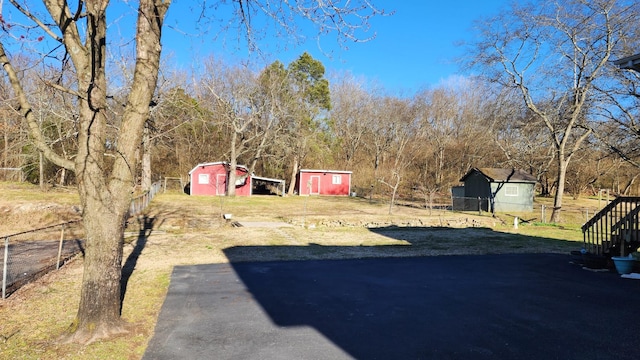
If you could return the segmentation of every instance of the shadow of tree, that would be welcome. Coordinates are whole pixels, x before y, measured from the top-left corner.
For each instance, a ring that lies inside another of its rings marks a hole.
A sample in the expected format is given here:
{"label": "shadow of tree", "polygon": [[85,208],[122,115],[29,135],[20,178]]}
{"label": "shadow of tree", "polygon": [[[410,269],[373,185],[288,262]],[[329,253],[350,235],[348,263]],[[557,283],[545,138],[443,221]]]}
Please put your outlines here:
{"label": "shadow of tree", "polygon": [[85,254],[84,241],[81,239],[75,239],[71,241],[73,241],[81,254],[81,255],[84,259],[85,256]]}
{"label": "shadow of tree", "polygon": [[486,227],[464,228],[432,227],[410,227],[386,226],[367,229],[373,233],[396,241],[385,245],[331,246],[314,243],[302,246],[238,246],[225,249],[224,253],[230,262],[252,261],[258,258],[265,261],[282,260],[343,259],[354,258],[430,256],[447,255],[467,255],[521,253],[562,253],[569,254],[571,250],[579,249],[580,245],[574,241],[570,241],[501,232]]}
{"label": "shadow of tree", "polygon": [[121,307],[120,311],[122,311],[122,306],[127,289],[129,280],[136,266],[138,260],[142,252],[146,245],[148,238],[151,234],[157,221],[158,217],[152,217],[147,214],[137,217],[138,227],[138,236],[134,248],[127,258],[122,268],[121,285]]}
{"label": "shadow of tree", "polygon": [[[582,305],[589,309],[613,293],[621,296],[635,284],[623,283],[611,273],[592,273],[570,264],[569,250],[579,245],[575,242],[496,232],[491,229],[407,228],[392,227],[369,229],[374,233],[399,241],[397,245],[373,246],[268,246],[230,247],[224,251],[241,283],[236,294],[225,289],[224,297],[235,299],[247,291],[279,329],[311,327],[352,358],[416,359],[469,358],[479,359],[500,358],[576,358],[608,346],[607,341],[584,333],[583,328],[565,320],[568,316],[580,323]],[[590,335],[609,331],[622,335],[625,327],[616,325],[615,318],[633,307],[624,305],[625,310],[609,308],[600,310],[599,318],[608,320],[595,324],[587,320]],[[476,245],[483,256],[465,255],[447,246],[469,247]],[[429,249],[446,256],[421,257],[416,249]],[[538,254],[514,254],[515,250],[531,247],[539,248]],[[589,348],[575,348],[566,344],[583,344],[586,336],[592,342]],[[630,346],[635,342],[632,336],[623,335],[622,342]],[[215,298],[215,289],[197,289]],[[257,254],[266,261],[250,262],[249,253],[254,260]],[[245,315],[240,313],[233,324],[242,323]],[[553,254],[543,251],[546,244],[555,252],[566,252]],[[614,355],[620,358],[631,358],[623,351]],[[575,298],[583,299],[580,305],[576,305]],[[306,259],[311,261],[276,261]]]}

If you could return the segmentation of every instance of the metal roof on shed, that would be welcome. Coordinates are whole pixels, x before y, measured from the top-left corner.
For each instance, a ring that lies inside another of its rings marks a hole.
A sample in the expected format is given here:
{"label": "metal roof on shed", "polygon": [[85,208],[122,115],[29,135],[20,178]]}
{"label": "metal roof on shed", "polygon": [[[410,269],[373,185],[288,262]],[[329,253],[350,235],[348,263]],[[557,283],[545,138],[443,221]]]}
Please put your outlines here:
{"label": "metal roof on shed", "polygon": [[[191,170],[190,170],[188,174],[190,175],[197,169],[201,167],[207,167],[219,165],[223,165],[225,166],[229,165],[228,162],[224,161],[219,161],[217,162],[201,163],[197,165]],[[247,172],[248,172],[248,168],[246,166],[242,165],[238,165],[237,164],[236,169],[241,169]]]}
{"label": "metal roof on shed", "polygon": [[472,168],[460,181],[464,182],[470,175],[476,172],[480,173],[492,182],[524,182],[533,183],[537,182],[537,179],[526,171],[518,169],[492,168]]}

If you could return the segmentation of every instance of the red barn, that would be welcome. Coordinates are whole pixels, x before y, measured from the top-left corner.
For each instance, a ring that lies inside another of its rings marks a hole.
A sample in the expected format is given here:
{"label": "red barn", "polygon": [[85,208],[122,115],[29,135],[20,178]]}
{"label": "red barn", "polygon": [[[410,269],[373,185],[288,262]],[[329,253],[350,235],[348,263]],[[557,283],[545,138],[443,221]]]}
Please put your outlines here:
{"label": "red barn", "polygon": [[[225,162],[215,162],[199,164],[189,172],[190,180],[190,195],[225,195],[227,187],[227,173],[229,165]],[[239,165],[236,168],[236,195],[241,196],[250,196],[252,187],[251,179],[251,175],[246,167]]]}
{"label": "red barn", "polygon": [[301,169],[298,174],[297,179],[296,189],[299,195],[323,195],[346,196],[350,195],[352,171],[321,170]]}

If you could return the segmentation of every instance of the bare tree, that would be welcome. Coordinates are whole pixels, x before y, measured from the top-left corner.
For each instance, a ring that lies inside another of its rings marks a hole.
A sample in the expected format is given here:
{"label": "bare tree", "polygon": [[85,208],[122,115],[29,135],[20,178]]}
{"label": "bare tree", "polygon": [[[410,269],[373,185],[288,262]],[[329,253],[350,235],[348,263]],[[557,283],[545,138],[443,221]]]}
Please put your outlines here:
{"label": "bare tree", "polygon": [[398,190],[404,178],[406,169],[411,165],[414,159],[412,141],[416,140],[415,134],[417,133],[416,124],[415,108],[409,100],[390,97],[387,97],[379,100],[380,112],[379,110],[377,120],[385,125],[377,129],[382,132],[382,136],[387,140],[388,147],[386,149],[389,162],[382,172],[378,175],[377,180],[391,189],[391,194],[388,213],[391,214],[396,201]]}
{"label": "bare tree", "polygon": [[[589,151],[583,151],[577,154],[574,160],[569,166],[569,170],[567,176],[567,189],[572,194],[574,199],[578,199],[583,194],[590,188],[597,184],[602,183],[602,179],[607,175],[616,173],[620,171],[622,163],[620,158],[597,149],[594,145],[590,145]],[[633,178],[633,175],[627,178]]]}
{"label": "bare tree", "polygon": [[496,94],[490,95],[490,101],[480,110],[490,121],[488,128],[493,142],[502,153],[504,159],[503,164],[509,167],[525,170],[536,177],[537,181],[541,184],[541,195],[546,196],[550,194],[550,189],[546,181],[549,176],[553,176],[551,172],[556,154],[555,147],[546,133],[546,128],[522,102],[518,93],[512,89],[498,89]]}
{"label": "bare tree", "polygon": [[[10,89],[10,84],[4,80],[0,84],[0,116],[2,119],[0,123],[0,131],[2,138],[2,152],[0,167],[7,169],[15,169],[22,168],[24,164],[22,154],[23,150],[27,148],[28,140],[23,126],[21,126],[20,116],[16,110],[16,102]],[[10,175],[9,170],[4,170],[0,173],[4,180],[12,179],[17,180],[21,179]]]}
{"label": "bare tree", "polygon": [[616,50],[621,37],[631,33],[629,29],[638,20],[635,16],[638,5],[636,1],[599,0],[595,1],[573,0],[547,1],[522,6],[516,5],[495,18],[489,19],[480,24],[481,40],[476,44],[472,53],[475,67],[482,69],[494,81],[517,90],[528,108],[545,127],[548,135],[554,145],[557,176],[557,185],[551,222],[559,221],[566,178],[566,172],[571,159],[591,133],[591,128],[588,124],[593,107],[593,88],[602,78],[609,61]]}
{"label": "bare tree", "polygon": [[108,1],[81,2],[72,10],[67,2],[44,1],[51,19],[39,18],[24,5],[12,0],[11,4],[27,18],[41,28],[44,33],[63,46],[62,58],[70,60],[75,70],[75,87],[54,84],[50,85],[64,92],[75,95],[78,106],[78,149],[74,160],[63,157],[47,144],[22,83],[5,50],[6,37],[0,44],[0,60],[19,100],[22,114],[37,147],[51,161],[59,166],[75,172],[83,211],[83,221],[86,232],[85,269],[78,316],[74,323],[72,340],[86,342],[125,331],[120,318],[122,242],[132,189],[132,168],[135,168],[135,153],[140,140],[143,124],[148,119],[149,105],[155,88],[160,56],[160,39],[162,24],[169,2],[140,1],[138,16],[137,57],[135,74],[137,81],[132,84],[117,143],[118,150],[110,171],[105,173],[106,166],[105,157],[107,113],[106,42],[106,12]]}
{"label": "bare tree", "polygon": [[[75,172],[82,208],[86,239],[84,270],[79,309],[71,330],[70,341],[89,342],[125,331],[120,314],[122,298],[121,290],[124,225],[127,219],[137,165],[136,154],[141,141],[144,125],[149,118],[160,65],[162,26],[171,0],[141,0],[136,3],[135,60],[133,75],[119,127],[108,137],[108,97],[107,48],[113,43],[107,39],[107,11],[110,7],[109,0],[75,1],[42,0],[47,12],[33,6],[33,1],[8,0],[12,8],[3,7],[2,28],[6,34],[0,40],[0,60],[20,106],[20,111],[35,144],[45,157],[57,165]],[[57,57],[61,64],[70,63],[73,69],[73,86],[50,84],[53,88],[74,96],[78,111],[77,131],[78,149],[73,159],[65,158],[47,144],[28,97],[23,79],[19,75],[21,70],[37,71],[37,68],[21,69],[14,67],[13,56],[6,49],[16,49],[10,45],[25,39],[41,40],[48,62]],[[295,23],[288,22],[288,18],[302,18],[320,26],[320,30],[336,30],[342,39],[356,38],[363,34],[358,31],[368,26],[368,19],[379,12],[370,6],[367,0],[343,3],[329,1],[297,3],[260,1],[233,1],[235,20],[246,28],[250,43],[255,39],[249,20],[258,12],[265,14],[279,24],[285,24],[286,33],[293,34]],[[16,19],[24,22],[23,27],[7,23],[5,19]],[[215,14],[217,2],[207,12]],[[15,16],[5,16],[9,10]],[[112,156],[108,160],[105,153]]]}
{"label": "bare tree", "polygon": [[[153,145],[152,154],[152,167],[157,175],[177,177],[187,173],[196,164],[206,162],[223,157],[224,151],[216,140],[220,139],[223,132],[220,125],[209,107],[204,104],[208,101],[203,98],[197,98],[189,93],[186,84],[158,92],[158,105],[152,109],[152,117],[149,122],[151,133],[150,141]],[[178,81],[169,83],[180,85]],[[184,74],[178,77],[185,78]]]}
{"label": "bare tree", "polygon": [[458,145],[466,141],[463,135],[464,124],[461,117],[463,104],[452,90],[441,87],[435,89],[421,92],[416,97],[419,109],[418,116],[420,123],[420,138],[424,148],[420,153],[420,183],[416,186],[428,197],[443,189],[452,185],[453,177],[460,179],[454,165],[466,155],[457,151]]}
{"label": "bare tree", "polygon": [[287,105],[289,101],[288,80],[287,72],[282,62],[276,61],[265,68],[258,77],[258,92],[253,100],[258,108],[262,109],[254,127],[254,136],[257,141],[254,145],[251,154],[248,169],[250,173],[254,172],[259,160],[266,155],[272,156],[273,152],[269,152],[270,144],[283,129],[283,124],[289,122],[291,114],[287,110]]}
{"label": "bare tree", "polygon": [[334,76],[336,80],[331,83],[332,106],[331,117],[334,134],[339,141],[337,145],[338,156],[345,168],[350,169],[357,163],[357,155],[366,144],[366,135],[368,131],[371,120],[371,109],[373,105],[374,97],[372,92],[365,88],[365,85],[362,80],[358,80],[351,74],[341,74]]}
{"label": "bare tree", "polygon": [[[235,196],[236,178],[236,170],[238,163],[238,158],[250,150],[250,145],[255,139],[254,128],[262,110],[254,99],[258,95],[256,75],[248,69],[243,67],[229,67],[221,62],[211,59],[207,62],[205,78],[201,80],[202,86],[206,88],[211,99],[212,113],[215,114],[221,126],[227,129],[229,143],[227,147],[228,151],[226,156],[228,161],[226,196]],[[242,178],[237,180],[241,182]]]}
{"label": "bare tree", "polygon": [[597,109],[598,114],[607,121],[594,124],[595,136],[612,152],[635,167],[640,167],[640,149],[636,146],[640,138],[640,73],[636,71],[627,69],[614,69],[611,74],[612,81],[596,89],[602,100]]}

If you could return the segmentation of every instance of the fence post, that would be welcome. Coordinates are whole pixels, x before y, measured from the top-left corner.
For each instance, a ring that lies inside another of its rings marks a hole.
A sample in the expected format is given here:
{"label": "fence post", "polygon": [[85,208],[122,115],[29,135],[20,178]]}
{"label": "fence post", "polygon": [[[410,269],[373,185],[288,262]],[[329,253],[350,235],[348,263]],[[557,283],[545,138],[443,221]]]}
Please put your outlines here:
{"label": "fence post", "polygon": [[61,252],[62,252],[63,242],[64,238],[65,224],[62,224],[61,227],[61,231],[59,244],[57,260],[56,265],[56,270],[58,270],[60,266]]}
{"label": "fence post", "polygon": [[479,215],[482,215],[482,206],[481,199],[479,196],[477,199],[478,205],[478,209]]}
{"label": "fence post", "polygon": [[3,301],[6,297],[7,276],[8,266],[8,253],[9,237],[5,237],[5,248],[4,253],[3,270],[3,274],[2,295]]}
{"label": "fence post", "polygon": [[545,218],[545,206],[543,203],[541,206],[541,221],[543,224],[546,223]]}

